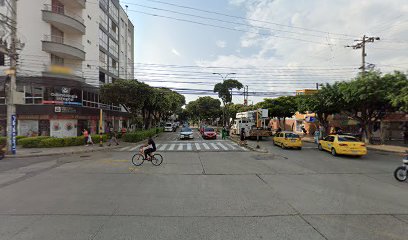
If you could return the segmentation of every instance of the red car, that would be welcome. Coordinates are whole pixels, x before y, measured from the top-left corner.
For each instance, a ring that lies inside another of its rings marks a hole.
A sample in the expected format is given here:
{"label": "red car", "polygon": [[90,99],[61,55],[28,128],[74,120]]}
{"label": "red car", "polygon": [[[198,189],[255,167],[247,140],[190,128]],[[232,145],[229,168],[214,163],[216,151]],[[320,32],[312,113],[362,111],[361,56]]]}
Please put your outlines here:
{"label": "red car", "polygon": [[202,134],[203,139],[215,139],[217,138],[217,134],[213,128],[205,128]]}

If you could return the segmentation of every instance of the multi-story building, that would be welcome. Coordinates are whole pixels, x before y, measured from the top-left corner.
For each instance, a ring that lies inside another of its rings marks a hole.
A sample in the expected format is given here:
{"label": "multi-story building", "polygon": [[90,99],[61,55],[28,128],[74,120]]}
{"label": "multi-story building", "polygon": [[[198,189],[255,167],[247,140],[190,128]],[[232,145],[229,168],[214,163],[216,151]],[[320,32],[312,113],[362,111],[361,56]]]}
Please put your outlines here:
{"label": "multi-story building", "polygon": [[[96,133],[99,127],[99,111],[103,108],[104,129],[111,127],[117,129],[128,126],[126,122],[128,115],[121,107],[104,104],[100,99],[98,91],[100,86],[106,83],[110,83],[120,78],[133,79],[134,43],[133,39],[134,28],[126,13],[117,0],[18,0],[17,5],[17,24],[18,36],[25,46],[19,53],[17,73],[17,90],[14,101],[17,105],[18,135],[32,135],[75,136],[80,134],[83,128],[87,128]],[[4,119],[6,112],[4,102],[0,98],[0,119]],[[5,11],[10,11],[10,6],[0,6]],[[5,76],[0,77],[4,82]],[[0,124],[4,125],[4,120]]]}

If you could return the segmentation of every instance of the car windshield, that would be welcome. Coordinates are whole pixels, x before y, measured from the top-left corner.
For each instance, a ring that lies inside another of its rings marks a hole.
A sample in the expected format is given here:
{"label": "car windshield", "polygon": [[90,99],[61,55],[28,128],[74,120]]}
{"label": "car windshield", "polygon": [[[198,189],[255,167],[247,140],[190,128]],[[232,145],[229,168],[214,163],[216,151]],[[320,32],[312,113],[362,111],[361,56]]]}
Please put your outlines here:
{"label": "car windshield", "polygon": [[193,131],[189,128],[184,128],[180,131],[183,132],[191,132]]}
{"label": "car windshield", "polygon": [[298,134],[290,133],[286,133],[286,137],[289,138],[300,138]]}
{"label": "car windshield", "polygon": [[167,122],[166,127],[172,127],[172,124],[168,123]]}
{"label": "car windshield", "polygon": [[360,141],[356,138],[348,136],[339,136],[338,139],[339,142],[358,142]]}
{"label": "car windshield", "polygon": [[207,128],[206,127],[205,132],[214,132],[214,129],[212,128]]}

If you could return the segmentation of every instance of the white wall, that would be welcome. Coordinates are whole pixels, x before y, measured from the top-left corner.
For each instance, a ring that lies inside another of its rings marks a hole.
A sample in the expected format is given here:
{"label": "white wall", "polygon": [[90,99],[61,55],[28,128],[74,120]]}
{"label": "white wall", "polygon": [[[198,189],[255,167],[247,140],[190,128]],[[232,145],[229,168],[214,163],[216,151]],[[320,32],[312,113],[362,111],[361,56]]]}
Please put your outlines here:
{"label": "white wall", "polygon": [[[85,21],[86,29],[86,34],[83,39],[83,44],[85,48],[86,58],[83,64],[83,68],[84,74],[86,78],[86,82],[94,86],[99,86],[99,33],[99,18],[100,8],[98,4],[99,0],[95,0],[91,3],[87,1],[86,8],[84,12],[83,17]],[[91,19],[88,18],[88,14],[89,15]],[[87,43],[89,39],[90,43]],[[88,64],[91,67],[87,67]]]}
{"label": "white wall", "polygon": [[50,123],[50,135],[53,137],[76,137],[77,135],[77,127],[78,121],[76,120],[51,120]]}

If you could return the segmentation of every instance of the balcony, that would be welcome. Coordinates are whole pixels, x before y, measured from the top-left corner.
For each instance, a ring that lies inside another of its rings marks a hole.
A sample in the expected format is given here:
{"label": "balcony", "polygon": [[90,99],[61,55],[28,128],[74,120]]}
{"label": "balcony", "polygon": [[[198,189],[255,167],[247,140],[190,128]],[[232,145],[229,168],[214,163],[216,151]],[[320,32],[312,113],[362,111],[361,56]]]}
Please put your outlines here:
{"label": "balcony", "polygon": [[84,47],[82,44],[76,42],[70,41],[65,40],[63,37],[57,36],[45,35],[43,40],[42,43],[42,50],[46,52],[51,53],[62,58],[74,59],[81,60],[85,60],[85,56]]}
{"label": "balcony", "polygon": [[86,5],[86,0],[59,0],[60,2],[66,6],[68,6],[74,8],[80,8],[85,9]]}
{"label": "balcony", "polygon": [[43,20],[53,25],[61,30],[65,32],[72,33],[78,33],[84,35],[86,30],[85,24],[84,23],[84,19],[80,16],[67,10],[63,7],[52,5],[45,4],[42,13]]}

